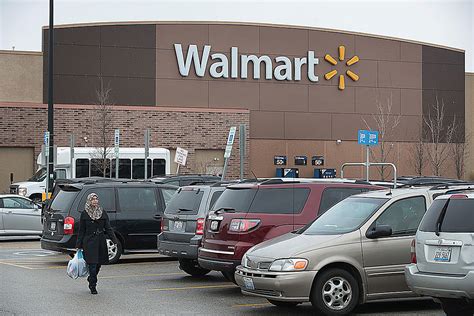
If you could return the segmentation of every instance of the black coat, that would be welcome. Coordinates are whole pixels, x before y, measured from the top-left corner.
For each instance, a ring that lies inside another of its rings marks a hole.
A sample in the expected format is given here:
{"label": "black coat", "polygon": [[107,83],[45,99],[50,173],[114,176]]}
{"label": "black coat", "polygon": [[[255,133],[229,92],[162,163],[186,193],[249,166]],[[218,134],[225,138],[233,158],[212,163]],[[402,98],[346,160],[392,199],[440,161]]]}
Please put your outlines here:
{"label": "black coat", "polygon": [[76,248],[83,249],[84,259],[89,264],[105,264],[109,262],[107,245],[106,240],[106,235],[115,243],[117,243],[117,239],[111,227],[107,213],[103,210],[102,216],[97,220],[92,220],[86,211],[82,211],[80,219],[78,238],[77,237]]}

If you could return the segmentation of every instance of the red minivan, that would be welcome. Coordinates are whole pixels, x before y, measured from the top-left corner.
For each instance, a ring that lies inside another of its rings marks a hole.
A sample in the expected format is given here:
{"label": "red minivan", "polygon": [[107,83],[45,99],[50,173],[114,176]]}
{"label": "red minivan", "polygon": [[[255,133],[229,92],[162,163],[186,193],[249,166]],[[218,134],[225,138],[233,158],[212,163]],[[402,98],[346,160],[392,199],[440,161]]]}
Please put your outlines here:
{"label": "red minivan", "polygon": [[204,236],[201,249],[199,247],[198,260],[200,266],[207,269],[219,271],[229,280],[234,281],[234,270],[240,263],[243,256],[248,249],[261,242],[301,228],[334,205],[349,196],[372,190],[386,188],[368,184],[359,184],[355,181],[316,181],[312,182],[286,181],[279,179],[272,179],[259,183],[245,183],[228,186],[221,196],[216,202],[206,219]]}

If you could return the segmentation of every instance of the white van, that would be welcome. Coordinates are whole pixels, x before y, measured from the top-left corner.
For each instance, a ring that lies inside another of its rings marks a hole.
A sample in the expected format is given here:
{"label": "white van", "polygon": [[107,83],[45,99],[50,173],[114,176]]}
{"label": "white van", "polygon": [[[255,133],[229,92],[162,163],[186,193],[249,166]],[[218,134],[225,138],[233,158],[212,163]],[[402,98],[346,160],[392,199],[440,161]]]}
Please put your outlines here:
{"label": "white van", "polygon": [[[94,176],[111,178],[115,178],[115,167],[116,163],[113,148],[106,152],[109,152],[104,175],[100,151],[94,147],[75,147],[71,167],[71,151],[70,147],[58,147],[55,166],[56,179],[65,179],[89,177],[94,177]],[[29,198],[35,201],[41,201],[42,195],[46,187],[46,163],[43,155],[39,155],[37,159],[38,169],[34,176],[27,181],[23,182],[13,183],[10,187],[10,194],[18,194]],[[121,147],[119,151],[119,178],[126,179],[144,179],[144,148],[127,148]],[[148,177],[170,174],[170,150],[163,148],[150,148],[147,164],[148,168],[147,173]]]}

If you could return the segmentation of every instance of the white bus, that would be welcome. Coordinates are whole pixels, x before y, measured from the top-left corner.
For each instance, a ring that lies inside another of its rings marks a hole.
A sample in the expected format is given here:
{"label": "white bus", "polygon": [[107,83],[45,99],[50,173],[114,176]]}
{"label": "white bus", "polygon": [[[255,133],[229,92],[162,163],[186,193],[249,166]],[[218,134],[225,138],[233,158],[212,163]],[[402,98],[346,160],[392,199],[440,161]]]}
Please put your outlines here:
{"label": "white bus", "polygon": [[[102,160],[100,150],[94,147],[75,147],[71,167],[71,152],[70,147],[58,147],[56,156],[55,167],[56,179],[67,179],[99,176],[100,177],[115,178],[115,171],[116,161],[113,147],[108,152],[105,170],[104,175]],[[119,151],[119,168],[118,176],[122,179],[144,179],[145,174],[144,163],[144,148],[129,148],[121,147]],[[25,182],[13,183],[10,187],[10,193],[17,194],[28,197],[36,201],[41,201],[42,193],[45,192],[46,184],[46,165],[44,155],[39,155],[37,159],[38,169],[34,176]],[[170,150],[163,148],[150,148],[147,163],[147,177],[159,176],[170,174]]]}

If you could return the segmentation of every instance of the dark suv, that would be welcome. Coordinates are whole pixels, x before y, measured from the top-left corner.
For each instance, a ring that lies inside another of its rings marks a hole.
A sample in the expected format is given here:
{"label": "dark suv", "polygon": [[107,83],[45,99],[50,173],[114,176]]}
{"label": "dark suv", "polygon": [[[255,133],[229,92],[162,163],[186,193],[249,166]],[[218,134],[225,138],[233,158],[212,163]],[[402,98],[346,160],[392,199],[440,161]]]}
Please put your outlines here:
{"label": "dark suv", "polygon": [[173,175],[154,177],[150,179],[153,182],[157,183],[173,185],[181,187],[184,186],[202,184],[210,184],[215,183],[221,180],[221,178],[217,176],[212,175],[190,174],[185,175]]}
{"label": "dark suv", "polygon": [[221,271],[227,279],[234,281],[234,270],[240,263],[245,252],[255,245],[266,240],[277,237],[300,228],[307,224],[323,213],[338,202],[349,196],[371,190],[384,188],[368,184],[357,184],[353,181],[333,181],[291,182],[278,179],[271,179],[260,183],[230,185],[224,192],[212,208],[206,220],[204,236],[198,255],[198,264],[205,269]]}
{"label": "dark suv", "polygon": [[228,183],[218,183],[211,185],[204,185],[188,186],[180,188],[175,194],[166,208],[162,223],[162,231],[158,238],[157,248],[160,253],[169,256],[179,258],[180,269],[193,276],[201,276],[210,272],[210,270],[201,268],[198,264],[197,260],[198,256],[198,249],[201,245],[201,242],[204,231],[204,222],[209,210],[224,191]]}
{"label": "dark suv", "polygon": [[113,244],[111,240],[107,239],[110,263],[116,263],[124,252],[151,250],[156,251],[156,239],[160,231],[162,215],[167,204],[178,187],[167,185],[160,185],[149,182],[129,181],[86,181],[84,182],[60,184],[57,192],[44,213],[43,234],[41,241],[41,248],[72,254],[74,250],[76,242],[80,214],[84,209],[85,202],[88,195],[93,192],[98,194],[100,203],[104,210],[108,213],[112,227],[119,241],[119,244]]}

